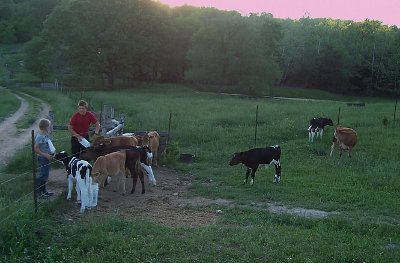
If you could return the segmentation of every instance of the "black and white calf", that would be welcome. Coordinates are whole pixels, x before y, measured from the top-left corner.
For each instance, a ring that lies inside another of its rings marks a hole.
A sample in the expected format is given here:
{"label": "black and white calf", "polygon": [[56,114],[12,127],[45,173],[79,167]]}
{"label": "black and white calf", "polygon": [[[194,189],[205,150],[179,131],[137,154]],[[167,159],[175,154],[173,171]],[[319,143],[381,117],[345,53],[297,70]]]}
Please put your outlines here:
{"label": "black and white calf", "polygon": [[240,163],[244,164],[247,168],[246,175],[244,182],[246,185],[249,176],[251,172],[251,185],[253,185],[254,181],[255,174],[260,164],[264,164],[268,165],[273,163],[275,167],[275,173],[273,181],[275,183],[280,182],[281,176],[281,168],[280,161],[281,149],[279,145],[274,145],[276,146],[272,146],[264,148],[257,148],[251,149],[247,151],[235,153],[231,160],[229,164],[230,166],[236,165]]}
{"label": "black and white calf", "polygon": [[324,132],[324,127],[328,125],[333,126],[333,123],[331,119],[329,118],[324,118],[318,117],[320,118],[314,118],[310,120],[310,125],[308,129],[309,135],[309,141],[312,142],[313,142],[315,134],[317,139],[319,135],[322,140],[323,130]]}
{"label": "black and white calf", "polygon": [[75,157],[71,157],[64,151],[54,154],[54,159],[55,159],[63,163],[67,171],[68,187],[68,191],[67,200],[71,199],[72,190],[74,180],[76,183],[77,200],[81,205],[80,212],[83,213],[86,209],[91,207],[92,193],[92,181],[91,172],[92,168],[91,164],[84,160],[81,160]]}

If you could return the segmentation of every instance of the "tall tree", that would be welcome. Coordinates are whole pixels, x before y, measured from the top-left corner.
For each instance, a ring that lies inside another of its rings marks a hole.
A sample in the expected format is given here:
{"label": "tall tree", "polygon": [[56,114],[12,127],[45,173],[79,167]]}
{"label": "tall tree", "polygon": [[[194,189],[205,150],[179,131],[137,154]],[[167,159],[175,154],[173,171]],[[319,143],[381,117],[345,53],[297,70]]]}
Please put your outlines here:
{"label": "tall tree", "polygon": [[159,4],[148,0],[117,0],[113,1],[103,0],[83,0],[81,1],[70,1],[58,7],[45,22],[45,36],[51,43],[70,58],[71,67],[74,72],[91,76],[98,75],[106,80],[108,88],[113,89],[117,75],[126,74],[128,70],[141,70],[147,72],[152,76],[157,75],[156,71],[155,58],[160,54],[160,50],[163,46],[163,41],[160,41],[157,32],[161,32],[162,24],[154,6]]}
{"label": "tall tree", "polygon": [[24,60],[26,68],[35,75],[40,78],[42,82],[45,82],[46,78],[51,75],[53,71],[52,58],[53,53],[50,47],[46,41],[39,37],[34,37],[31,41],[26,44],[25,49],[25,58]]}

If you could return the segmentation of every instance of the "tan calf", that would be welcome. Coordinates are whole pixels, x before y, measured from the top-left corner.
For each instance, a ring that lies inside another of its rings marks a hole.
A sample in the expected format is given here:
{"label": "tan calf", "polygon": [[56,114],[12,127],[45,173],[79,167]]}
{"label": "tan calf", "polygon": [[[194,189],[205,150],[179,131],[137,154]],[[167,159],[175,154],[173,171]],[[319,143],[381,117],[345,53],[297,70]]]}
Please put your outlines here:
{"label": "tan calf", "polygon": [[93,166],[92,173],[93,182],[98,183],[101,188],[103,188],[108,176],[117,179],[117,183],[114,188],[114,191],[116,191],[116,187],[122,179],[123,187],[123,195],[127,194],[126,193],[126,187],[125,189],[126,182],[125,169],[126,151],[119,151],[117,152],[113,152],[103,156],[99,156],[95,162]]}
{"label": "tan calf", "polygon": [[160,136],[157,131],[151,131],[146,134],[142,136],[143,143],[142,144],[149,147],[153,155],[152,160],[150,163],[156,166],[159,164],[157,164],[158,156],[158,150],[159,146]]}
{"label": "tan calf", "polygon": [[333,156],[332,155],[335,145],[338,145],[340,149],[340,156],[342,155],[342,151],[345,150],[349,150],[348,154],[351,159],[351,153],[354,146],[356,145],[357,141],[357,134],[353,129],[346,127],[345,127],[338,125],[335,130],[334,134],[333,141],[331,148],[330,156]]}

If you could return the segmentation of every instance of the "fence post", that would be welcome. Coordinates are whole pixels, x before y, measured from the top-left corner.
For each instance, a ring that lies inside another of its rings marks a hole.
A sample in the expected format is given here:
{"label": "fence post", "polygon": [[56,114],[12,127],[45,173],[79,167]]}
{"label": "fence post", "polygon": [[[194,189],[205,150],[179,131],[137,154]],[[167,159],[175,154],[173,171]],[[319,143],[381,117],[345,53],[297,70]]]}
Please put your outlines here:
{"label": "fence post", "polygon": [[254,143],[255,148],[257,144],[257,134],[258,118],[258,106],[257,104],[256,111],[255,126],[255,132]]}
{"label": "fence post", "polygon": [[36,180],[36,163],[34,147],[34,140],[35,142],[34,134],[34,130],[31,131],[31,135],[32,157],[32,167],[33,185],[33,196],[34,202],[35,214],[37,214],[37,197]]}
{"label": "fence post", "polygon": [[339,107],[338,115],[337,120],[337,126],[339,124],[340,118],[341,108]]}
{"label": "fence post", "polygon": [[394,122],[396,120],[396,116],[397,104],[398,100],[396,97],[396,101],[394,109]]}
{"label": "fence post", "polygon": [[170,110],[169,117],[168,132],[166,144],[166,148],[167,147],[170,139],[170,135],[171,121],[172,115]]}

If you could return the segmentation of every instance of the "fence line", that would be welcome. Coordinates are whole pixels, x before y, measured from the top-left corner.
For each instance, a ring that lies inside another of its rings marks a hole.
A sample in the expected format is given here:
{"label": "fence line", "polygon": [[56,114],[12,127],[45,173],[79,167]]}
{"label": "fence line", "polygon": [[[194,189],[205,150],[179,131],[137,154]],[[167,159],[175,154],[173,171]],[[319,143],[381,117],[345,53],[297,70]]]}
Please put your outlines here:
{"label": "fence line", "polygon": [[16,200],[15,200],[11,203],[8,205],[4,207],[0,208],[0,212],[4,210],[5,210],[10,207],[15,203],[30,195],[34,193],[34,191],[38,190],[40,187],[40,186],[38,187],[32,191],[20,197]]}
{"label": "fence line", "polygon": [[[26,204],[22,205],[20,205],[22,206],[18,209],[10,213],[4,218],[0,221],[0,225],[4,222],[6,221],[17,214],[21,214],[22,211],[25,210],[31,206],[32,205]],[[43,207],[47,202],[40,202],[38,206],[39,207]],[[33,191],[29,193],[30,194],[34,193],[33,192]],[[28,195],[27,193],[26,197]],[[14,204],[16,202],[15,200]]]}

